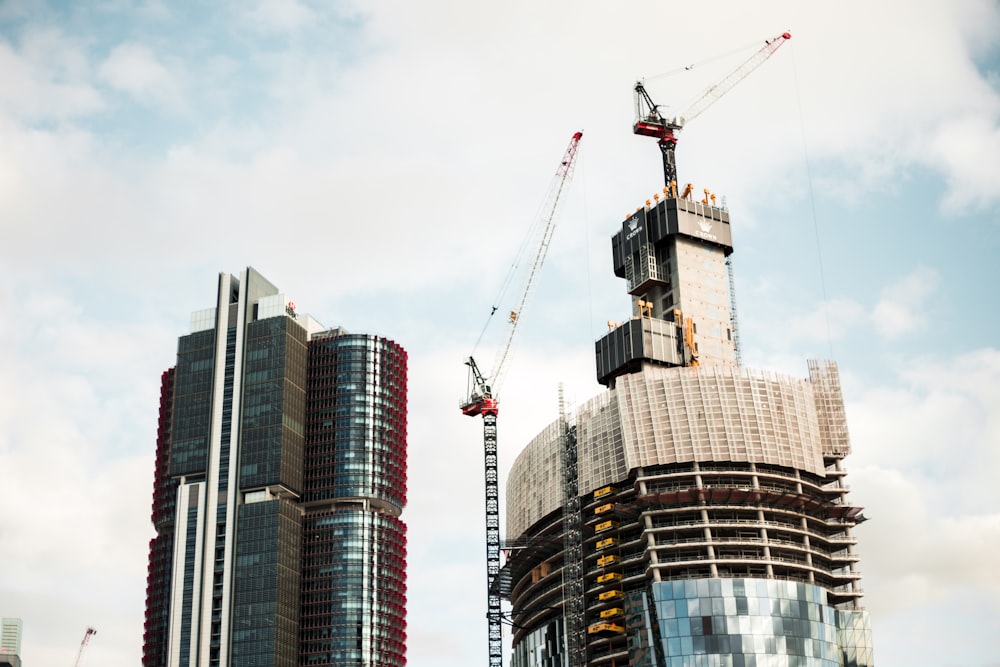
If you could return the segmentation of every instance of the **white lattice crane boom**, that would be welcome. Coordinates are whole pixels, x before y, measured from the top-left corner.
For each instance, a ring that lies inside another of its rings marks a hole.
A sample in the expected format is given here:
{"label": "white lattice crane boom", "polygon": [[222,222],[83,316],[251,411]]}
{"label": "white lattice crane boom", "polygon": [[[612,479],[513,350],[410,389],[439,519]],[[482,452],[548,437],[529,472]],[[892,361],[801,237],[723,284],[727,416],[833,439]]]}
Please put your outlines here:
{"label": "white lattice crane boom", "polygon": [[680,119],[680,126],[696,118],[747,76],[778,50],[791,36],[789,32],[785,32],[767,41],[764,46],[721,80],[712,86],[686,110]]}

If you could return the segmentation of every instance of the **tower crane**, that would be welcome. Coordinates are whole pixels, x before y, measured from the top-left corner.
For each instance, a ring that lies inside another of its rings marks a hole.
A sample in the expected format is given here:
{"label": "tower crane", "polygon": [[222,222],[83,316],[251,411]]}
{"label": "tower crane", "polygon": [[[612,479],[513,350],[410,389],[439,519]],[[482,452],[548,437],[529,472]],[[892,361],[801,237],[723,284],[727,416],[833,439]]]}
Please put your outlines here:
{"label": "tower crane", "polygon": [[686,124],[701,114],[777,51],[791,36],[789,32],[785,32],[765,41],[764,45],[744,62],[714,85],[709,88],[681,115],[669,119],[660,113],[659,106],[652,101],[641,80],[636,83],[634,89],[636,112],[636,120],[633,126],[634,134],[656,138],[662,154],[666,188],[676,188],[677,175],[674,151],[678,140],[677,135]]}
{"label": "tower crane", "polygon": [[572,178],[582,132],[575,132],[561,159],[542,209],[544,226],[539,244],[516,309],[511,311],[506,339],[499,351],[493,368],[489,376],[484,376],[471,355],[465,363],[469,368],[469,396],[460,406],[463,414],[470,416],[482,416],[484,425],[485,479],[485,502],[488,638],[490,667],[502,667],[502,638],[500,593],[498,580],[500,569],[499,497],[497,443],[497,426],[498,405],[496,394],[511,346],[536,274],[544,262],[555,226],[555,217],[562,194]]}
{"label": "tower crane", "polygon": [[[676,198],[677,174],[675,158],[675,149],[678,139],[678,134],[685,124],[696,118],[775,53],[792,35],[786,31],[766,41],[764,45],[736,68],[707,90],[680,116],[668,118],[661,114],[658,106],[652,101],[641,80],[636,83],[634,89],[636,119],[633,128],[634,134],[656,138],[662,155],[666,192],[672,192]],[[733,264],[731,255],[727,255],[725,260],[729,280],[731,325],[737,364],[741,363],[741,356],[736,311]],[[685,194],[690,191],[690,184],[685,190]]]}
{"label": "tower crane", "polygon": [[82,655],[86,646],[87,646],[91,637],[96,634],[96,630],[92,627],[88,627],[85,632],[83,639],[82,638],[76,659],[74,663],[74,667],[79,667]]}

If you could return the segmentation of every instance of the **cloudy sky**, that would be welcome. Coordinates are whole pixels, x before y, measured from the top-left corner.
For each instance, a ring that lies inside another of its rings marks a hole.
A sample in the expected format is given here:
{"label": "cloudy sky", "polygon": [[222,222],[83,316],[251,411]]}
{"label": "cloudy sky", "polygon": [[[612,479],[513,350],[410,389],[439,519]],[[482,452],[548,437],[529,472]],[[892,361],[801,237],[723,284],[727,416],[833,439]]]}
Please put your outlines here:
{"label": "cloudy sky", "polygon": [[[466,382],[463,360],[470,352],[572,133],[584,130],[578,168],[501,390],[500,443],[505,468],[529,438],[556,416],[558,383],[575,404],[597,394],[591,346],[610,320],[629,316],[624,286],[611,272],[610,238],[626,215],[662,186],[656,142],[632,135],[632,83],[645,76],[653,99],[678,112],[771,36],[789,29],[794,38],[770,60],[684,130],[678,152],[680,178],[724,196],[732,216],[743,358],[747,365],[806,376],[806,358],[836,358],[841,366],[854,452],[847,461],[853,499],[872,519],[857,530],[879,665],[995,667],[1000,611],[1000,509],[996,494],[1000,455],[1000,348],[995,286],[1000,278],[1000,8],[994,0],[680,3],[567,1],[319,3],[291,0],[201,3],[113,0],[82,3],[0,0],[0,609],[0,616],[23,617],[25,665],[70,665],[87,625],[98,628],[83,664],[138,665],[141,655],[147,541],[160,373],[174,364],[176,337],[187,331],[191,311],[213,306],[216,275],[253,265],[323,323],[389,335],[410,351],[409,663],[417,667],[454,667],[486,663],[481,423],[457,412]],[[487,367],[503,328],[495,322],[477,354]]]}

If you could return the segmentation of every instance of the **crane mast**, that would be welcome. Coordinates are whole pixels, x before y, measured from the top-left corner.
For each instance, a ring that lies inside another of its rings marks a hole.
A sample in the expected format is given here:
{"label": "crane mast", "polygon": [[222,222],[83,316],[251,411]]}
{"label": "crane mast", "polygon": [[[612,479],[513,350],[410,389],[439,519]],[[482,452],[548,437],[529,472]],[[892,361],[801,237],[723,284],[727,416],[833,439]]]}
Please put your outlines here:
{"label": "crane mast", "polygon": [[507,336],[499,351],[493,370],[488,377],[484,376],[471,355],[465,362],[469,369],[469,397],[460,405],[463,415],[483,417],[486,548],[488,644],[489,652],[489,667],[503,667],[502,651],[501,596],[499,584],[500,558],[499,497],[497,441],[498,403],[495,394],[510,351],[512,341],[528,298],[535,277],[547,254],[555,224],[556,214],[562,195],[572,178],[582,132],[576,132],[563,155],[542,209],[544,226],[539,245],[515,310],[511,311]]}
{"label": "crane mast", "polygon": [[636,120],[633,126],[634,134],[656,138],[662,154],[666,188],[676,188],[677,178],[676,164],[674,154],[679,132],[686,124],[700,115],[777,51],[791,36],[789,32],[784,32],[765,42],[763,46],[735,69],[707,90],[681,115],[671,118],[663,116],[648,94],[642,81],[637,82],[634,87],[636,112]]}

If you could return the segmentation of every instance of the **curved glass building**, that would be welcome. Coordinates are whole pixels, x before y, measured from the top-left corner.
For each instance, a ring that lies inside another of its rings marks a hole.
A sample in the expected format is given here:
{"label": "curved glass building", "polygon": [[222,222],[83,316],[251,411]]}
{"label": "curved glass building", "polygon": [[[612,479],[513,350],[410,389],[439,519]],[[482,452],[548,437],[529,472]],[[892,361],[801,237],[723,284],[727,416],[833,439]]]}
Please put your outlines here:
{"label": "curved glass building", "polygon": [[179,338],[176,367],[163,374],[152,517],[157,536],[150,543],[143,664],[149,667],[305,666],[400,667],[406,663],[406,527],[400,517],[406,502],[407,353],[391,339],[323,328],[251,267],[239,276],[220,274],[216,307],[193,313],[190,333]]}
{"label": "curved glass building", "polygon": [[406,501],[406,354],[398,344],[377,336],[333,333],[317,335],[310,341],[308,401],[306,415],[305,476],[302,575],[301,665],[401,666],[405,664],[406,529],[399,517]]}
{"label": "curved glass building", "polygon": [[739,366],[727,257],[732,252],[728,210],[669,196],[627,218],[612,242],[616,275],[626,280],[633,307],[630,320],[609,324],[609,333],[596,343],[597,377],[609,389],[552,423],[529,443],[512,465],[507,486],[507,570],[513,622],[513,667],[611,666],[662,667],[867,667],[873,664],[870,623],[862,602],[855,526],[865,518],[849,500],[843,460],[851,452],[838,373],[834,362],[810,362],[804,379]]}

